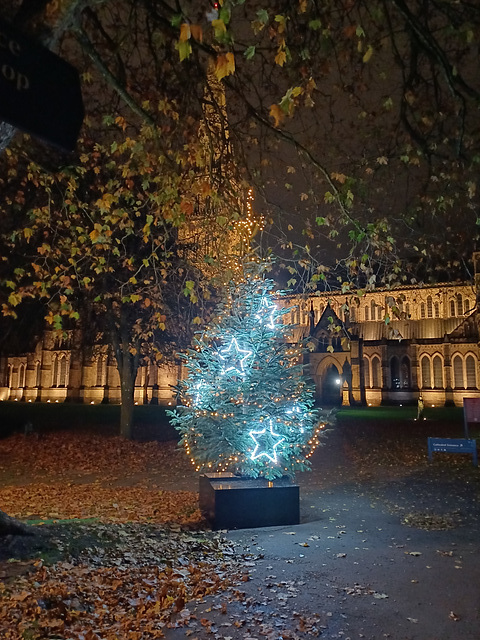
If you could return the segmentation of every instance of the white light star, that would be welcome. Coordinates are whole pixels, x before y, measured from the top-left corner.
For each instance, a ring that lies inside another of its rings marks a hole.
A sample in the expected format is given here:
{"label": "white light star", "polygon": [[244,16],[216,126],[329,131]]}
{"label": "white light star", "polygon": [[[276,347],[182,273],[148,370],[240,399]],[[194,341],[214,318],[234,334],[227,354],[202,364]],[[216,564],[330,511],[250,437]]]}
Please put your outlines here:
{"label": "white light star", "polygon": [[[277,463],[277,455],[276,448],[286,439],[279,434],[274,432],[271,418],[270,420],[270,425],[269,429],[265,428],[259,431],[250,431],[249,435],[254,441],[256,446],[251,456],[251,460],[255,460],[263,456],[267,458],[273,463]],[[272,446],[272,441],[277,438],[277,441]],[[267,449],[271,449],[271,454]],[[259,451],[261,448],[266,450]]]}
{"label": "white light star", "polygon": [[241,349],[238,344],[236,338],[233,338],[229,346],[220,350],[219,353],[220,357],[224,360],[230,359],[235,363],[224,367],[223,374],[233,372],[237,372],[241,375],[245,375],[245,361],[252,355],[252,351],[245,349]]}
{"label": "white light star", "polygon": [[266,316],[267,318],[266,326],[271,329],[275,329],[274,319],[274,315],[276,310],[276,306],[272,303],[265,297],[262,297],[260,305],[259,310],[255,317],[261,320]]}

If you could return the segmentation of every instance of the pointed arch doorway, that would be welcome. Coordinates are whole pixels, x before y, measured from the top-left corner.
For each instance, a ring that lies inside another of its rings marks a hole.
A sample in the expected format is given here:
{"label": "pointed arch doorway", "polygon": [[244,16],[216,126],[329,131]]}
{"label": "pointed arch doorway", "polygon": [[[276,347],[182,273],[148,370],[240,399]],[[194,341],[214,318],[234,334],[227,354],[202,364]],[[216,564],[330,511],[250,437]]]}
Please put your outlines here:
{"label": "pointed arch doorway", "polygon": [[336,365],[332,364],[326,368],[322,381],[322,404],[326,406],[341,406],[342,402],[342,378]]}

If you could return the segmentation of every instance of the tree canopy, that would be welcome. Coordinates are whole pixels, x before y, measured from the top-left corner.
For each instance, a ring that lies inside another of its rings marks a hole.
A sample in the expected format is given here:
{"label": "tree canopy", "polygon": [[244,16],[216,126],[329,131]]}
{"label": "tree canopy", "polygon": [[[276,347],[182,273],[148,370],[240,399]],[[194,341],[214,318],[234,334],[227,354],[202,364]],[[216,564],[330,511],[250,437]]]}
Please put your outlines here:
{"label": "tree canopy", "polygon": [[[86,104],[90,114],[106,109],[99,82],[109,87],[110,112],[151,124],[158,118],[149,94],[164,83],[181,98],[184,112],[200,114],[200,104],[211,103],[226,146],[232,144],[237,162],[256,191],[257,201],[270,222],[263,242],[276,249],[294,270],[300,264],[304,277],[324,276],[326,264],[340,266],[342,276],[358,285],[428,276],[441,266],[449,276],[459,275],[477,237],[478,104],[480,92],[476,63],[480,26],[480,9],[474,3],[407,0],[284,1],[244,3],[238,0],[225,0],[219,4],[155,1],[67,0],[63,2],[17,0],[2,8],[21,25],[49,42],[61,43],[60,52],[82,69]],[[227,108],[204,89],[209,70],[224,85]]]}

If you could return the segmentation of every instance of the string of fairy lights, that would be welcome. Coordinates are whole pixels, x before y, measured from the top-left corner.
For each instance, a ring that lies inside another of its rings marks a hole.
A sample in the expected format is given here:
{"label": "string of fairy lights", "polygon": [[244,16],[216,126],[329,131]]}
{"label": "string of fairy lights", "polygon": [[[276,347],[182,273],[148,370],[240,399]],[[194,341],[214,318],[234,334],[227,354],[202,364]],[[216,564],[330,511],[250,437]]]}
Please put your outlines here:
{"label": "string of fairy lights", "polygon": [[243,202],[243,216],[236,220],[233,225],[232,240],[231,244],[233,251],[229,253],[225,261],[225,267],[226,273],[230,271],[236,274],[236,277],[242,277],[245,260],[254,261],[259,261],[251,254],[252,248],[252,241],[255,236],[265,228],[265,218],[261,215],[254,213],[254,193],[252,188],[249,188]]}
{"label": "string of fairy lights", "polygon": [[254,193],[252,188],[249,188],[245,200],[245,215],[235,223],[235,230],[238,235],[240,243],[240,247],[243,248],[243,253],[250,251],[251,246],[251,242],[256,233],[263,230],[265,226],[265,220],[263,216],[255,214],[253,206],[254,202]]}

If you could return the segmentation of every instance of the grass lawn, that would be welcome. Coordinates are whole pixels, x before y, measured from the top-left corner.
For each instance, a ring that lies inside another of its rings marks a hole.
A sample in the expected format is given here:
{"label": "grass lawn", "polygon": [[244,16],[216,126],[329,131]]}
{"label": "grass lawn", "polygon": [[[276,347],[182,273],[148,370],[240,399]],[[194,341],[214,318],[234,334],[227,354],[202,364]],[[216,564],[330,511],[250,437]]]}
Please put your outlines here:
{"label": "grass lawn", "polygon": [[[14,433],[23,433],[27,422],[31,422],[35,432],[42,433],[51,431],[76,429],[89,430],[106,435],[115,435],[119,433],[120,411],[120,405],[99,404],[95,405],[71,403],[44,403],[0,402],[0,437],[4,437]],[[139,405],[134,407],[134,438],[140,440],[156,440],[160,441],[176,439],[176,433],[169,423],[169,419],[166,413],[167,407],[155,405]]]}
{"label": "grass lawn", "polygon": [[[416,406],[382,406],[378,407],[344,407],[340,409],[339,416],[343,419],[367,420],[372,421],[385,420],[397,422],[408,420],[413,420],[417,414],[417,410]],[[454,423],[463,424],[463,408],[459,407],[430,407],[426,406],[424,415],[427,419],[435,421],[448,421]]]}

